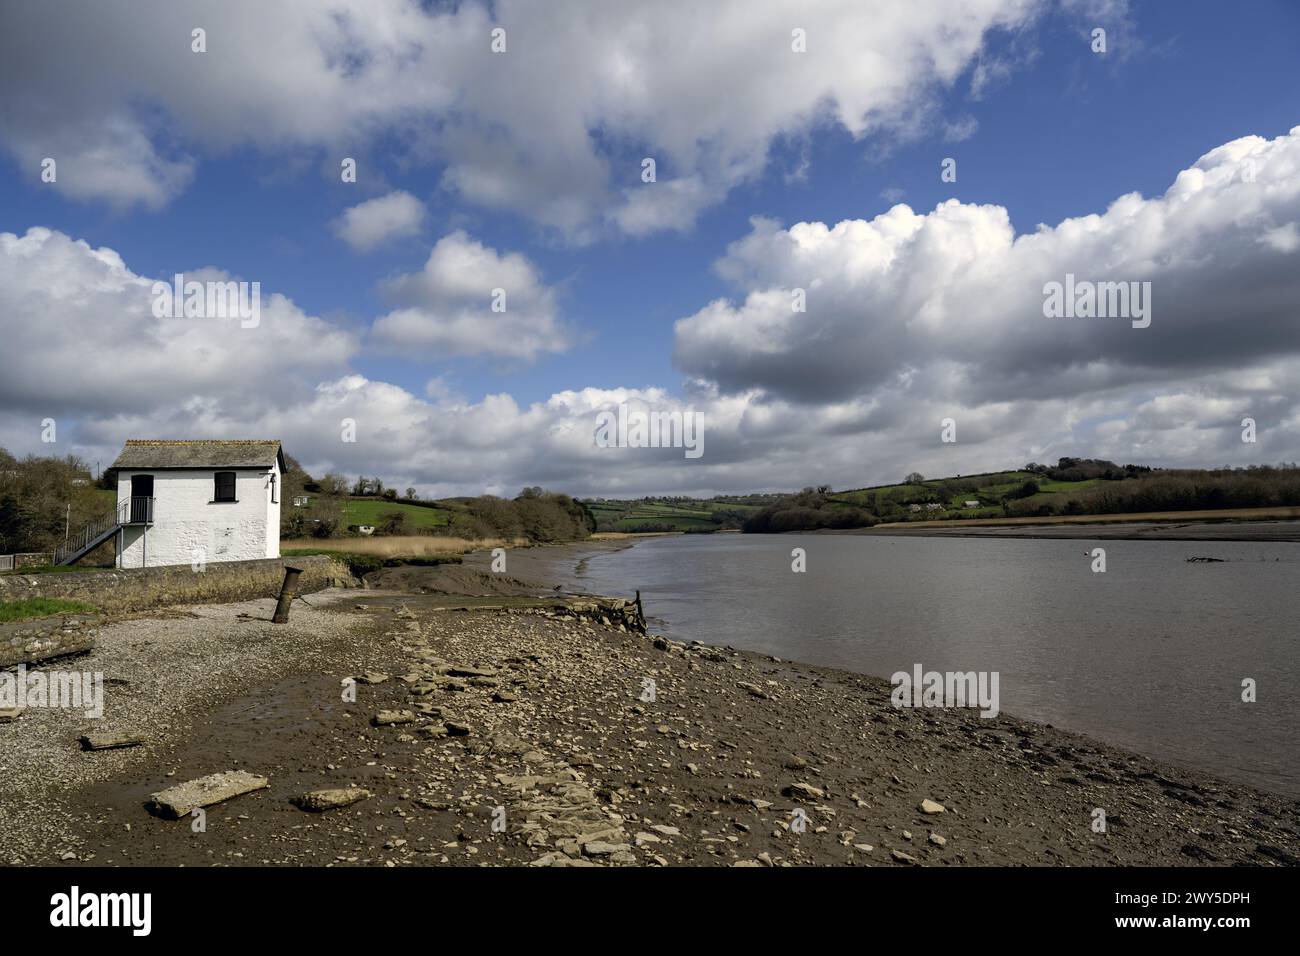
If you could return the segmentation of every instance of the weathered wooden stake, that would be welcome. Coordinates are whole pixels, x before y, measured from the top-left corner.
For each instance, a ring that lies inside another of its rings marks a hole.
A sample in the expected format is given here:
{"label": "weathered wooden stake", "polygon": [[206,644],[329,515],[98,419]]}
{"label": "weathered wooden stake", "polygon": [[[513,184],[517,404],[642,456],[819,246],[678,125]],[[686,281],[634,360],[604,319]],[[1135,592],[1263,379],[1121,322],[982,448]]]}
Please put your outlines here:
{"label": "weathered wooden stake", "polygon": [[302,573],[301,569],[286,566],[284,579],[278,600],[275,612],[272,619],[272,623],[288,623],[290,607],[299,577]]}

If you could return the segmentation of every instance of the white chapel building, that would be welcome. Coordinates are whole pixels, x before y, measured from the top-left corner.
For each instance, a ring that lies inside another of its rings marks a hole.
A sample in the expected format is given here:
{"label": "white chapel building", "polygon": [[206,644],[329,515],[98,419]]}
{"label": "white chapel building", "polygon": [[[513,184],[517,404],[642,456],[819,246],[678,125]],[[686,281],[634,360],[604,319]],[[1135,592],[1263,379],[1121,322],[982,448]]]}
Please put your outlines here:
{"label": "white chapel building", "polygon": [[282,476],[286,467],[280,441],[236,440],[129,440],[110,469],[117,481],[116,564],[120,569],[272,558],[280,557],[279,538]]}

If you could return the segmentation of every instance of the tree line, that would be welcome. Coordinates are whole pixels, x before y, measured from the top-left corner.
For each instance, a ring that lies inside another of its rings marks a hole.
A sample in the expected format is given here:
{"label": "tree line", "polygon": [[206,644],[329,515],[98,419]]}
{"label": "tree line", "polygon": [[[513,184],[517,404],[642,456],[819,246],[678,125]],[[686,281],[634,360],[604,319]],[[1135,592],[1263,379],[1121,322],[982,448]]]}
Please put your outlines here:
{"label": "tree line", "polygon": [[76,456],[54,457],[29,456],[19,459],[0,447],[0,554],[48,552],[65,542],[65,530],[78,531],[87,523],[102,517],[116,505],[102,493],[103,483],[94,481],[89,464]]}
{"label": "tree line", "polygon": [[878,522],[877,516],[866,509],[831,499],[831,487],[824,486],[810,487],[764,507],[747,519],[741,528],[744,533],[779,533],[791,531],[868,527]]}
{"label": "tree line", "polygon": [[1212,470],[1160,470],[1111,480],[1072,492],[1058,492],[1006,504],[1006,513],[1011,516],[1044,516],[1160,512],[1300,506],[1300,465],[1282,464],[1277,466],[1262,465],[1239,469],[1227,468]]}

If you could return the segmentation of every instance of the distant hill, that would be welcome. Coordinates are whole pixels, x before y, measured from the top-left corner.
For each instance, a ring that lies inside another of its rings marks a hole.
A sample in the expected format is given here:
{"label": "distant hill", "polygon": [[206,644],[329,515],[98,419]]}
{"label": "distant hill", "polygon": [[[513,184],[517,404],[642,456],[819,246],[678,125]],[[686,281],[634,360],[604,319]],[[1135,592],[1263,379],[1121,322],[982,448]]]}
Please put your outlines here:
{"label": "distant hill", "polygon": [[674,531],[692,533],[704,533],[723,530],[739,530],[748,519],[762,508],[780,500],[784,496],[777,494],[757,494],[738,496],[722,496],[706,499],[698,499],[679,496],[630,500],[604,499],[583,499],[596,520],[597,531],[634,533],[639,532]]}
{"label": "distant hill", "polygon": [[787,495],[755,512],[743,525],[745,531],[760,533],[872,526],[878,523],[1012,517],[1042,517],[1300,506],[1300,467],[1294,464],[1266,465],[1208,470],[1164,469],[1092,459],[1061,458],[1055,466],[1030,463],[1021,469],[932,479],[910,474],[903,482],[836,492],[824,486]]}
{"label": "distant hill", "polygon": [[1052,512],[1065,495],[1067,500],[1107,480],[1119,480],[1135,477],[1136,472],[1115,471],[1109,479],[1098,476],[1069,479],[1053,478],[1041,471],[1019,469],[966,476],[955,476],[871,487],[834,493],[829,496],[832,501],[864,508],[881,521],[962,517],[967,518],[1002,517],[1013,511],[1020,516]]}
{"label": "distant hill", "polygon": [[1286,464],[1216,469],[1162,469],[1097,459],[1062,458],[1054,465],[1031,463],[1020,469],[928,479],[914,473],[897,483],[834,491],[829,486],[809,487],[794,493],[721,496],[705,499],[675,496],[634,499],[584,499],[601,531],[641,532],[672,531],[695,533],[737,529],[757,533],[869,527],[875,524],[920,521],[1067,516],[1300,506],[1300,465]]}

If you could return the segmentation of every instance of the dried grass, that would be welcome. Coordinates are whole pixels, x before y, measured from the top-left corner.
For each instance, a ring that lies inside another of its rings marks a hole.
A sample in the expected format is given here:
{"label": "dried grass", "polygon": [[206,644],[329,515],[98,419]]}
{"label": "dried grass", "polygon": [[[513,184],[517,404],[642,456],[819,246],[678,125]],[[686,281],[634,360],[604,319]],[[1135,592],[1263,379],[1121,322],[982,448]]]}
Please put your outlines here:
{"label": "dried grass", "polygon": [[591,534],[589,540],[617,540],[652,537],[679,535],[684,533],[679,531],[658,531],[656,532],[598,532]]}
{"label": "dried grass", "polygon": [[310,538],[281,541],[281,551],[300,549],[371,555],[386,558],[421,557],[465,553],[499,547],[517,547],[527,545],[527,540],[522,538],[510,540],[499,538],[471,539],[456,537],[429,535],[397,535],[393,536],[318,539]]}

